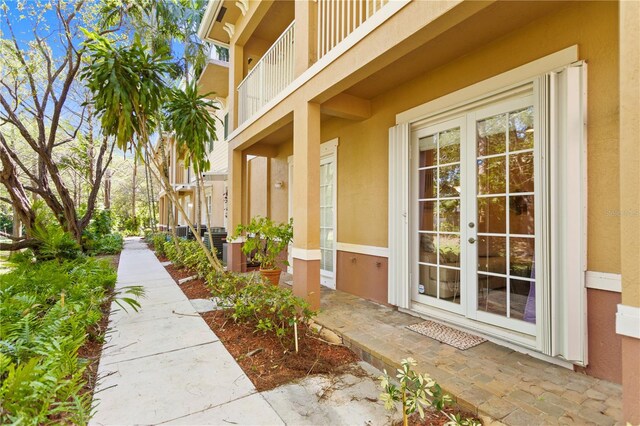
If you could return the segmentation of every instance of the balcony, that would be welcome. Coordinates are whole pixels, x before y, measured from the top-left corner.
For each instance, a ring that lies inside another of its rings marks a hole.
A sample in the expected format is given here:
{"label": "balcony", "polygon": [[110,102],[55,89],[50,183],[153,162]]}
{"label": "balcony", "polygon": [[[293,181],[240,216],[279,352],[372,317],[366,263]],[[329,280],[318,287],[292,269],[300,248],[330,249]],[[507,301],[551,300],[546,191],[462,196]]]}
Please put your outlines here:
{"label": "balcony", "polygon": [[212,44],[208,56],[207,64],[199,78],[200,89],[201,93],[212,93],[211,98],[217,98],[215,97],[225,98],[228,96],[229,88],[229,53],[228,48],[216,44]]}
{"label": "balcony", "polygon": [[294,80],[294,30],[295,22],[292,22],[260,59],[238,86],[238,92],[239,102],[238,106],[239,124],[244,123],[265,105],[274,98]]}
{"label": "balcony", "polygon": [[[294,35],[295,21],[291,23],[263,55],[238,86],[238,125],[241,125],[250,119],[262,108],[284,90],[294,79]],[[317,21],[317,34],[315,39],[317,55],[315,59],[319,60],[338,45],[364,23],[388,4],[391,0],[318,0],[315,2]]]}

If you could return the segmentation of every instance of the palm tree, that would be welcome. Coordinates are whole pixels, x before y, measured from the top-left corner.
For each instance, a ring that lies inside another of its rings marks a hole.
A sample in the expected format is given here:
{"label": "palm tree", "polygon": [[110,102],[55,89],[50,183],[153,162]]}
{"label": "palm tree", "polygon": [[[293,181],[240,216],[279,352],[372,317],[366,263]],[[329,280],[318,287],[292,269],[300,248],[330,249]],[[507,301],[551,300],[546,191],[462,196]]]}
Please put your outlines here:
{"label": "palm tree", "polygon": [[[200,175],[209,167],[205,146],[215,134],[215,123],[208,110],[215,106],[198,94],[195,84],[187,84],[184,91],[170,87],[167,77],[174,67],[166,49],[161,48],[154,51],[145,46],[137,36],[129,46],[118,46],[106,39],[95,34],[87,34],[92,41],[87,45],[90,55],[89,65],[83,70],[82,75],[93,95],[93,102],[96,112],[100,115],[103,132],[107,135],[115,137],[118,147],[124,150],[132,150],[142,158],[149,158],[154,166],[152,170],[161,183],[171,202],[178,207],[214,269],[221,270],[222,265],[206,246],[191,222],[166,174],[160,158],[163,150],[161,142],[155,148],[150,142],[150,134],[163,128],[162,124],[169,125],[174,131],[176,142],[188,151],[188,158]],[[163,122],[165,114],[168,118]]]}

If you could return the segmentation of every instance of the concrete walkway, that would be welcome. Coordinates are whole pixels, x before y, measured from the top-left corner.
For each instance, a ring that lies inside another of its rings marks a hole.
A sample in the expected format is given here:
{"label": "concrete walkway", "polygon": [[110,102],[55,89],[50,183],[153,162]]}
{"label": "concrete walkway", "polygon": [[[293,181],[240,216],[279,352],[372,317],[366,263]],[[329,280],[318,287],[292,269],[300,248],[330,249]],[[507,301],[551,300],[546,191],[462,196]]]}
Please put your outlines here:
{"label": "concrete walkway", "polygon": [[109,324],[111,331],[103,350],[98,373],[100,380],[94,397],[97,407],[91,425],[152,424],[232,424],[277,425],[285,423],[253,385],[213,332],[209,328],[154,255],[139,238],[126,240],[119,264],[117,288],[140,284],[146,291],[146,297],[141,300],[142,310],[125,312],[114,302]]}

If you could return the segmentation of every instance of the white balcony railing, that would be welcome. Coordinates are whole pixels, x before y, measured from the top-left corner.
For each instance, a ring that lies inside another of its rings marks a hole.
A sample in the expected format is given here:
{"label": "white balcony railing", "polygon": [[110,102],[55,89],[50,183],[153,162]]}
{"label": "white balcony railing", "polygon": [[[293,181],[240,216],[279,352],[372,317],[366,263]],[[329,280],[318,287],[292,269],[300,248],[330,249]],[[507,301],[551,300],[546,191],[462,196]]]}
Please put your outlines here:
{"label": "white balcony railing", "polygon": [[239,124],[244,123],[261,108],[276,96],[293,81],[294,75],[294,23],[293,21],[263,56],[238,86],[238,98]]}
{"label": "white balcony railing", "polygon": [[318,43],[317,50],[319,59],[328,52],[350,34],[358,27],[378,11],[390,1],[388,0],[317,0],[317,11]]}

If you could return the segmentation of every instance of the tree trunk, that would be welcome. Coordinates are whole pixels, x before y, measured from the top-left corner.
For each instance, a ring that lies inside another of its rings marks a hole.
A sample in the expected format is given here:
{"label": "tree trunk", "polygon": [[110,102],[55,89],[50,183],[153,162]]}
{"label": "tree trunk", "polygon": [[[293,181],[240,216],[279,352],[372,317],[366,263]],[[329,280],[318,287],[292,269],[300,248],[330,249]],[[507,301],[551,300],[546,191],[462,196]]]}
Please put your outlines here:
{"label": "tree trunk", "polygon": [[104,208],[108,210],[110,209],[111,187],[111,170],[107,169],[105,172],[104,188]]}
{"label": "tree trunk", "polygon": [[131,204],[132,218],[134,225],[136,222],[136,190],[137,168],[137,157],[138,157],[136,153],[134,153],[134,163],[132,181],[132,197]]}
{"label": "tree trunk", "polygon": [[18,214],[14,206],[13,220],[13,224],[12,235],[15,237],[21,237],[22,235],[22,223]]}

